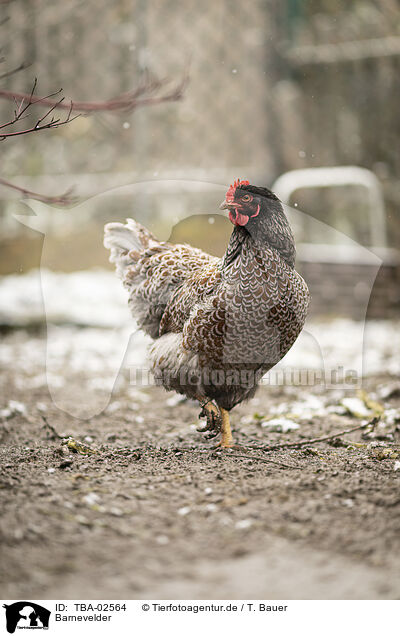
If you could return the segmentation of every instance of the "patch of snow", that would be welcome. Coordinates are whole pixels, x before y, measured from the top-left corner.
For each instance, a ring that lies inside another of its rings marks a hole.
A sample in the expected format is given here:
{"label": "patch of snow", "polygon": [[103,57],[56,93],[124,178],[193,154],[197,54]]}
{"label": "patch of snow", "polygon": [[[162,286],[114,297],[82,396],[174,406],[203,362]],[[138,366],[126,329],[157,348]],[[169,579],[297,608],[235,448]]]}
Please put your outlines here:
{"label": "patch of snow", "polygon": [[[151,398],[141,389],[152,382],[147,355],[150,338],[138,330],[127,305],[127,293],[113,271],[93,270],[69,273],[59,273],[46,270],[35,270],[22,275],[0,277],[0,324],[12,327],[27,327],[38,324],[47,325],[47,337],[34,335],[21,329],[11,330],[0,340],[0,367],[6,370],[11,367],[15,370],[14,381],[22,389],[32,389],[48,385],[55,404],[63,409],[72,382],[83,382],[90,393],[99,396],[96,412],[106,407],[116,383],[127,382],[137,410]],[[340,403],[344,392],[328,405],[310,391],[310,387],[324,383],[324,376],[328,387],[331,372],[341,368],[346,373],[353,370],[358,380],[364,375],[384,373],[400,374],[400,336],[399,321],[372,321],[367,323],[341,318],[333,320],[314,320],[307,323],[303,332],[285,358],[264,377],[272,384],[284,384],[304,388],[303,395],[293,404],[282,404],[270,413],[277,417],[286,417],[301,421],[330,412],[343,413],[345,403]],[[185,397],[172,395],[166,399],[168,406],[172,407]],[[81,417],[81,406],[77,405],[70,414]],[[360,405],[356,411],[366,417],[370,412]],[[337,386],[333,381],[330,386],[332,398]],[[394,387],[383,393],[383,397],[398,389]],[[309,373],[315,373],[315,381],[309,382]],[[325,374],[320,381],[317,376],[321,371]],[[355,391],[354,387],[343,385],[345,389]]]}
{"label": "patch of snow", "polygon": [[9,400],[8,404],[6,408],[0,410],[0,419],[6,420],[9,419],[15,415],[19,414],[26,415],[27,409],[26,411],[26,407],[23,403],[13,400]]}
{"label": "patch of snow", "polygon": [[20,327],[49,322],[55,324],[72,324],[113,328],[125,324],[131,319],[127,303],[127,293],[113,271],[103,270],[91,270],[63,273],[43,269],[34,270],[22,275],[17,274],[0,277],[0,324]]}
{"label": "patch of snow", "polygon": [[372,411],[365,406],[364,402],[360,398],[354,397],[346,397],[341,400],[342,406],[352,415],[356,417],[369,417],[372,415]]}
{"label": "patch of snow", "polygon": [[299,424],[296,423],[291,420],[284,418],[275,418],[261,423],[261,427],[270,429],[272,431],[286,433],[299,428]]}

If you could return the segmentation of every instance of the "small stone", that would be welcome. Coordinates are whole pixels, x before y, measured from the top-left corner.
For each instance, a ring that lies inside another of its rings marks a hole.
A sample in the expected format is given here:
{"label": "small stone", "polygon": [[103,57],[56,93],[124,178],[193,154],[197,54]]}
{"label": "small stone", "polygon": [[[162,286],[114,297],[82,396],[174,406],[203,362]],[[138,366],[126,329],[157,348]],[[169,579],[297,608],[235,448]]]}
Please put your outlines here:
{"label": "small stone", "polygon": [[178,510],[178,514],[181,516],[185,516],[191,512],[191,508],[188,506],[186,506],[179,509]]}
{"label": "small stone", "polygon": [[237,522],[236,521],[235,527],[238,529],[246,529],[250,528],[253,524],[253,521],[250,519],[244,519]]}
{"label": "small stone", "polygon": [[97,504],[100,500],[100,498],[96,493],[90,492],[82,498],[83,502],[90,506],[93,505]]}

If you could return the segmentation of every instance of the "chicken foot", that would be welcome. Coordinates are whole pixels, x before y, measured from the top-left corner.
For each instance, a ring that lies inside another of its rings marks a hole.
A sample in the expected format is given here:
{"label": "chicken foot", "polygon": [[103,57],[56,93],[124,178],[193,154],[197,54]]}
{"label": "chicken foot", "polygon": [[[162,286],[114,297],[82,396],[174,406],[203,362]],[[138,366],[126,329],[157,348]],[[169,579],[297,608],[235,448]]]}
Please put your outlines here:
{"label": "chicken foot", "polygon": [[208,440],[217,436],[221,430],[222,422],[222,418],[220,413],[216,405],[211,401],[202,404],[202,410],[200,411],[199,418],[206,417],[206,425],[203,427],[198,427],[196,431],[207,434],[205,436]]}
{"label": "chicken foot", "polygon": [[218,447],[226,448],[230,448],[233,446],[233,442],[229,415],[228,411],[219,406],[218,407],[211,401],[202,404],[202,409],[198,417],[206,417],[207,421],[205,427],[198,427],[197,431],[204,433],[206,433],[205,438],[211,439],[217,436],[221,431],[221,440],[218,444]]}

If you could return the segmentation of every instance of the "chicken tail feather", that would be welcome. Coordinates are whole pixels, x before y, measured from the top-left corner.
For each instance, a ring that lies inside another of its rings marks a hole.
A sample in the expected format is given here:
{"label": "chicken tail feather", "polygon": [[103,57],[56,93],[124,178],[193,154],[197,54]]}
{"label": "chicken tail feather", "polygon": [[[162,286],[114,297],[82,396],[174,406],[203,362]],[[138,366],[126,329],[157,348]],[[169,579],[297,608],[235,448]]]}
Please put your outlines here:
{"label": "chicken tail feather", "polygon": [[149,230],[141,225],[133,219],[127,219],[126,224],[115,222],[106,224],[104,236],[104,246],[111,251],[110,257],[110,261],[116,264],[117,273],[123,279],[127,268],[138,260],[142,252],[149,248],[159,245],[159,242]]}

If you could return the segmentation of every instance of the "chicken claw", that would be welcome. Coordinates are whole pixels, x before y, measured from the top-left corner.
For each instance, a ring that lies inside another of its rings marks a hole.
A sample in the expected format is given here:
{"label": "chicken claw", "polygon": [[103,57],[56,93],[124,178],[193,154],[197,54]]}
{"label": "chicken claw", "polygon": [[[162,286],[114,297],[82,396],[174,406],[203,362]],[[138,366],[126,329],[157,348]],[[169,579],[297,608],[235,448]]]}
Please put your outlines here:
{"label": "chicken claw", "polygon": [[211,401],[203,405],[201,412],[200,410],[199,418],[204,417],[207,419],[205,427],[199,427],[195,430],[202,433],[206,433],[206,439],[210,439],[216,437],[220,433],[222,424],[222,419],[220,414],[216,406],[211,402]]}

